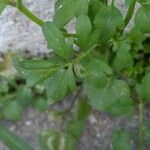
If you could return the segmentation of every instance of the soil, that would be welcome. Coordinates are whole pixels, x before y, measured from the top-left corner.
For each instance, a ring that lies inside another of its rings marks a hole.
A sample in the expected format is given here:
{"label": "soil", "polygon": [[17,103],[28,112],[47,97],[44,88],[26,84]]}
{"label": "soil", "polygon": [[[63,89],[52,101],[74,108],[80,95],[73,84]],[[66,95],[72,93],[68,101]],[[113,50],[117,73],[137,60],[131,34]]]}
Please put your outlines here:
{"label": "soil", "polygon": [[[137,142],[137,132],[138,118],[137,111],[135,111],[135,115],[131,119],[127,118],[115,117],[103,112],[99,112],[95,110],[94,109],[88,118],[85,127],[85,129],[79,141],[77,146],[77,150],[112,150],[111,138],[112,132],[116,129],[123,128],[129,130],[132,134],[132,138],[133,140],[131,142],[132,146],[131,150],[136,150],[138,149]],[[7,127],[21,137],[28,143],[33,146],[35,150],[39,150],[38,139],[39,134],[44,130],[49,128],[59,130],[60,128],[61,123],[62,119],[54,119],[52,112],[54,110],[64,110],[70,106],[71,100],[73,96],[71,95],[64,100],[64,101],[49,108],[49,111],[42,113],[32,108],[29,108],[25,109],[23,115],[22,120],[16,123],[17,122],[8,121],[6,120],[2,122]],[[145,110],[145,115],[144,121],[148,121],[150,116],[149,112],[150,108],[148,106]],[[1,142],[0,145],[0,150],[7,150],[7,149]],[[149,148],[145,148],[145,150],[149,150]]]}

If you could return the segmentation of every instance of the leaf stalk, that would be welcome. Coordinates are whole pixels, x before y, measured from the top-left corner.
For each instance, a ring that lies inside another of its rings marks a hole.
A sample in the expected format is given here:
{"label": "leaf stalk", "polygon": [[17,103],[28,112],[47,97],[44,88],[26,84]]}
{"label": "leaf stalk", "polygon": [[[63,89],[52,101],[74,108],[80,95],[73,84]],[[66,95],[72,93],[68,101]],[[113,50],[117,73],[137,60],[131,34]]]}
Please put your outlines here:
{"label": "leaf stalk", "polygon": [[135,7],[136,1],[137,0],[133,0],[130,4],[128,8],[127,14],[126,15],[124,23],[125,21],[125,28],[127,26],[131,19],[133,15]]}
{"label": "leaf stalk", "polygon": [[18,1],[16,5],[16,6],[18,9],[19,10],[30,19],[34,22],[40,26],[42,26],[44,23],[45,22],[36,16],[30,11],[28,10],[30,9],[28,9],[23,5],[21,1]]}

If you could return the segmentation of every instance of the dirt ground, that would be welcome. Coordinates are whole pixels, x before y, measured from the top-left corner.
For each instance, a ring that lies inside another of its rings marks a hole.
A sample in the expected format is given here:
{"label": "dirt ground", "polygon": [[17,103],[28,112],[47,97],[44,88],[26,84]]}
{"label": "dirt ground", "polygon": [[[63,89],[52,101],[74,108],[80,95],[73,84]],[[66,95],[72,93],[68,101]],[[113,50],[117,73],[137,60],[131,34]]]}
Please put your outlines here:
{"label": "dirt ground", "polygon": [[[120,128],[124,128],[129,130],[132,134],[132,137],[133,141],[131,141],[132,145],[132,146],[131,150],[138,150],[136,138],[137,140],[137,127],[138,121],[137,112],[135,112],[135,116],[131,119],[118,117],[114,117],[109,114],[100,112],[93,110],[91,114],[88,118],[86,124],[84,132],[81,137],[79,141],[77,146],[77,150],[112,150],[111,139],[111,135],[113,130]],[[54,120],[51,114],[51,110],[55,108],[55,109],[60,108],[64,109],[68,107],[69,105],[68,99],[64,101],[64,102],[59,105],[57,105],[53,108],[50,108],[48,112],[42,113],[41,113],[36,110],[32,108],[28,108],[24,111],[22,120],[16,123],[15,122],[7,121],[3,121],[3,124],[8,127],[12,131],[14,131],[27,142],[34,147],[35,150],[41,150],[39,149],[38,140],[38,136],[41,131],[48,128],[59,129],[61,120]],[[149,119],[150,115],[149,108],[146,108],[144,121],[150,120]],[[7,150],[7,149],[1,142],[0,145],[0,150]],[[149,150],[149,148],[144,149]]]}

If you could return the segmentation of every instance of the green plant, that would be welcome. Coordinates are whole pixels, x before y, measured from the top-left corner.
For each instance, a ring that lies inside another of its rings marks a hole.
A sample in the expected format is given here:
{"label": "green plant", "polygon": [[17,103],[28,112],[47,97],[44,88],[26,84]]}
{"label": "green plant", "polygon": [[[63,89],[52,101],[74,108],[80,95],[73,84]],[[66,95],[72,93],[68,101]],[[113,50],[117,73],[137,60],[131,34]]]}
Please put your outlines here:
{"label": "green plant", "polygon": [[[17,8],[25,15],[41,27],[49,48],[54,50],[52,56],[48,59],[34,59],[30,60],[16,57],[14,59],[14,64],[19,73],[26,79],[26,83],[29,88],[37,87],[35,85],[40,85],[44,86],[47,94],[47,100],[49,104],[60,102],[66,96],[68,92],[72,92],[78,90],[83,90],[82,100],[78,102],[77,111],[74,111],[73,119],[67,119],[67,123],[64,130],[63,128],[61,132],[48,130],[41,134],[40,139],[40,145],[42,150],[52,149],[56,150],[60,148],[60,145],[65,150],[69,150],[74,149],[74,145],[82,132],[86,118],[90,111],[90,107],[100,111],[108,112],[114,115],[129,117],[131,118],[135,112],[135,109],[138,109],[139,118],[138,137],[138,149],[143,150],[147,140],[149,136],[149,127],[143,123],[143,113],[145,105],[150,103],[150,76],[149,55],[150,51],[149,47],[150,21],[150,0],[126,0],[126,4],[128,5],[128,10],[125,19],[115,5],[115,0],[112,0],[110,5],[107,0],[57,0],[55,7],[55,14],[52,22],[44,22],[33,14],[23,5],[22,0],[15,1],[13,0],[0,0],[0,12],[2,12],[7,5],[10,5]],[[131,137],[130,132],[120,129],[113,133],[113,141],[112,141],[114,150],[126,150],[131,149],[130,141]],[[129,32],[125,32],[126,27],[129,23],[134,13],[136,3],[140,3],[141,5],[136,14],[134,21],[135,25]],[[74,18],[76,18],[76,34],[68,33],[65,25],[69,23]],[[57,115],[62,116],[68,115],[76,99],[76,98],[69,109],[64,112],[57,112]],[[20,111],[22,110],[13,102],[9,108],[14,107]],[[13,119],[9,115],[9,113],[5,113],[6,118]],[[18,115],[15,110],[14,119],[18,119]],[[36,105],[37,107],[41,106],[41,100]],[[80,49],[78,50],[74,49],[74,45]],[[45,109],[45,104],[42,105]]]}

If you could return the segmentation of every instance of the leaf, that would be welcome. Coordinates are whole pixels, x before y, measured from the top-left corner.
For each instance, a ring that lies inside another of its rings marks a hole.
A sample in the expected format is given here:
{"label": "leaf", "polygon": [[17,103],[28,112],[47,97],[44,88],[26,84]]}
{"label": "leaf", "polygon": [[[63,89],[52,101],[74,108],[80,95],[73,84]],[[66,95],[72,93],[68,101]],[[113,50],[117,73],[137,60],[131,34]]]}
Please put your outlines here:
{"label": "leaf", "polygon": [[61,28],[65,26],[75,15],[77,11],[81,4],[82,0],[65,0],[64,3],[62,3],[56,12],[54,17],[53,21],[59,29],[60,28]]}
{"label": "leaf", "polygon": [[60,60],[62,59],[58,57],[52,57],[48,60],[40,59],[25,59],[13,58],[15,59],[14,62],[15,64],[15,60],[18,60],[19,62],[20,63],[16,65],[19,67],[21,67],[25,69],[31,70],[44,69],[48,69],[54,66],[58,66],[62,63],[64,62]]}
{"label": "leaf", "polygon": [[75,71],[78,77],[84,79],[85,79],[91,82],[96,88],[100,88],[104,86],[107,82],[107,75],[111,75],[112,74],[112,70],[111,69],[106,63],[99,59],[95,58],[85,57],[87,58],[85,58],[77,64],[75,66]]}
{"label": "leaf", "polygon": [[89,80],[93,85],[93,86],[97,88],[101,88],[105,86],[107,83],[107,78],[106,74],[102,73],[104,72],[100,72],[98,73],[94,73],[91,75],[91,79],[90,77]]}
{"label": "leaf", "polygon": [[74,38],[72,37],[68,38],[66,40],[66,49],[68,49],[68,51],[69,57],[72,52],[73,52]]}
{"label": "leaf", "polygon": [[97,71],[95,70],[100,71],[108,75],[111,75],[112,73],[112,69],[107,65],[109,64],[107,64],[103,61],[97,58],[91,57],[87,57],[83,59],[80,63],[82,66],[83,68],[84,66],[85,74],[87,74],[91,72],[91,70]]}
{"label": "leaf", "polygon": [[73,68],[72,65],[70,65],[67,72],[66,77],[68,82],[68,86],[71,91],[75,91],[77,88],[77,87],[74,74],[73,72]]}
{"label": "leaf", "polygon": [[128,6],[130,5],[132,1],[130,0],[125,0],[125,5]]}
{"label": "leaf", "polygon": [[66,133],[67,134],[60,132],[49,129],[47,130],[46,130],[40,134],[39,139],[40,146],[42,150],[75,150],[75,139],[70,135]]}
{"label": "leaf", "polygon": [[92,27],[90,19],[89,20],[88,16],[84,15],[80,15],[77,19],[76,29],[76,33],[80,43],[81,43],[81,46],[86,47],[90,33],[91,33]]}
{"label": "leaf", "polygon": [[129,117],[133,115],[133,109],[134,111],[133,102],[130,98],[130,91],[128,86],[124,81],[120,80],[114,80],[109,83],[103,88],[98,89],[94,87],[94,86],[87,82],[84,83],[84,87],[86,95],[88,96],[90,105],[96,109],[97,110],[108,112],[109,112],[115,115],[123,115]]}
{"label": "leaf", "polygon": [[144,35],[138,28],[134,27],[135,28],[132,28],[129,34],[129,38],[133,41],[132,42],[136,43],[141,42],[145,39]]}
{"label": "leaf", "polygon": [[99,0],[90,0],[89,6],[89,10],[88,15],[90,19],[92,22],[92,24],[98,12],[101,8],[103,5],[101,1]]}
{"label": "leaf", "polygon": [[83,99],[79,100],[76,106],[75,117],[69,121],[67,125],[67,129],[68,133],[72,136],[77,140],[79,139],[81,135],[84,130],[85,124],[86,124],[86,120],[91,111],[91,108],[88,103],[87,99]]}
{"label": "leaf", "polygon": [[88,13],[89,8],[89,4],[88,0],[81,0],[81,2],[77,11],[77,16],[83,15],[87,15]]}
{"label": "leaf", "polygon": [[150,0],[145,0],[145,4],[150,5]]}
{"label": "leaf", "polygon": [[142,88],[141,86],[142,94],[143,98],[148,102],[150,102],[150,73],[149,73],[145,75],[142,81]]}
{"label": "leaf", "polygon": [[51,22],[47,22],[43,24],[42,29],[44,35],[46,39],[48,44],[48,48],[52,48],[53,49],[55,53],[64,58],[68,58],[69,57],[71,52],[73,51],[69,49],[68,49],[65,42],[65,38],[62,33],[57,27],[54,23]]}
{"label": "leaf", "polygon": [[[17,70],[21,75],[27,79],[27,84],[28,86],[32,86],[36,84],[44,82],[46,80],[50,77],[55,73],[56,73],[57,69],[57,63],[55,65],[53,61],[54,60],[49,61],[39,60],[30,60],[30,61],[28,60],[15,58],[14,60],[14,64]],[[59,64],[59,61],[58,63]]]}
{"label": "leaf", "polygon": [[90,114],[91,110],[91,108],[89,104],[88,105],[88,100],[86,99],[81,99],[78,103],[77,105],[76,116],[77,121],[82,121],[86,120],[87,116]]}
{"label": "leaf", "polygon": [[9,89],[8,85],[8,81],[4,79],[2,79],[4,78],[0,76],[0,94],[3,93],[7,93]]}
{"label": "leaf", "polygon": [[98,29],[94,29],[90,35],[89,38],[86,48],[88,49],[92,47],[93,45],[98,43],[99,35],[99,30]]}
{"label": "leaf", "polygon": [[72,120],[68,122],[67,126],[67,130],[69,134],[77,140],[79,139],[81,135],[84,130],[85,122],[82,120],[78,121],[76,120]]}
{"label": "leaf", "polygon": [[24,108],[28,106],[31,106],[33,102],[33,97],[31,89],[25,86],[22,86],[20,85],[17,91],[17,95],[15,99],[16,99],[16,100],[19,104],[20,106]]}
{"label": "leaf", "polygon": [[115,32],[117,28],[121,29],[123,26],[123,18],[120,12],[117,8],[113,7],[106,6],[104,5],[99,11],[96,16],[94,22],[95,28],[99,29],[100,33],[99,34],[99,42],[103,42],[102,43],[107,41],[111,39],[115,33]]}
{"label": "leaf", "polygon": [[9,120],[17,121],[21,118],[22,114],[22,108],[17,101],[13,101],[9,103],[8,106],[7,105],[4,109],[4,117]]}
{"label": "leaf", "polygon": [[136,92],[140,98],[141,96],[142,98],[142,85],[138,83],[135,85]]}
{"label": "leaf", "polygon": [[1,125],[0,126],[0,140],[11,150],[33,150],[33,148],[22,140],[21,138],[16,135],[12,132],[8,130],[8,129]]}
{"label": "leaf", "polygon": [[118,72],[122,70],[127,68],[131,68],[133,65],[133,59],[130,53],[130,51],[131,47],[129,43],[125,40],[126,41],[122,41],[118,43],[118,47],[115,59],[114,58],[113,66],[116,72]]}
{"label": "leaf", "polygon": [[47,101],[43,98],[38,98],[35,103],[35,105],[36,109],[37,109],[42,112],[49,110],[48,109],[48,105]]}
{"label": "leaf", "polygon": [[49,104],[51,104],[55,102],[63,99],[67,92],[68,88],[68,84],[66,76],[66,70],[62,69],[63,70],[60,70],[56,73],[50,78],[49,79],[46,86],[47,95]]}
{"label": "leaf", "polygon": [[7,5],[3,3],[0,2],[0,16],[2,12],[3,12]]}
{"label": "leaf", "polygon": [[134,21],[136,26],[144,33],[150,33],[150,5],[142,5],[137,12],[135,17],[135,21]]}
{"label": "leaf", "polygon": [[112,71],[110,67],[104,62],[99,59],[100,60],[96,59],[91,59],[89,63],[85,66],[86,78],[87,79],[97,88],[100,88],[106,85],[107,81],[107,75],[111,75],[112,73]]}
{"label": "leaf", "polygon": [[127,131],[123,129],[117,129],[117,130],[113,132],[112,139],[113,150],[131,150],[131,142],[130,144],[131,140],[131,134]]}
{"label": "leaf", "polygon": [[144,53],[147,55],[150,54],[150,38],[146,38],[142,43]]}
{"label": "leaf", "polygon": [[147,66],[145,70],[146,75],[147,74],[150,73],[150,66]]}

